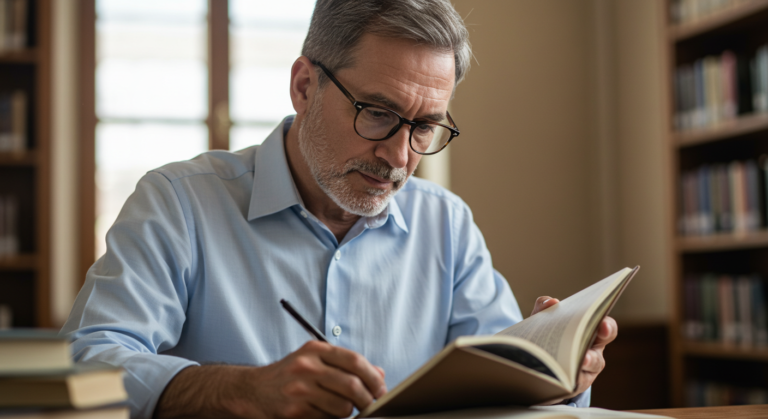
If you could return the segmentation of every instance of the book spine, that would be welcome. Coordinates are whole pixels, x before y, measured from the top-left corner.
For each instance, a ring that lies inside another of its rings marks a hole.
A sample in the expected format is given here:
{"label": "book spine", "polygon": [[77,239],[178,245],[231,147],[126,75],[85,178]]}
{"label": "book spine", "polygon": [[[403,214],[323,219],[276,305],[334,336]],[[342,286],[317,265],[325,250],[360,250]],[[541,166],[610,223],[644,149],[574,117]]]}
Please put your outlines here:
{"label": "book spine", "polygon": [[762,278],[755,276],[752,279],[752,290],[753,320],[754,327],[753,329],[755,346],[762,347],[768,344],[768,309],[766,311],[765,290]]}
{"label": "book spine", "polygon": [[16,90],[11,97],[11,111],[10,138],[11,142],[10,146],[10,150],[15,153],[21,153],[26,149],[27,141],[27,115],[28,103],[26,93],[22,90]]}
{"label": "book spine", "polygon": [[18,254],[19,250],[19,242],[17,234],[18,212],[17,200],[11,196],[0,196],[0,258],[8,257]]}
{"label": "book spine", "polygon": [[741,330],[739,337],[739,342],[742,347],[749,347],[753,345],[752,316],[751,317],[752,308],[750,292],[750,278],[745,276],[740,276],[737,280],[736,289],[737,287],[737,300],[736,304],[738,316],[738,320]]}
{"label": "book spine", "polygon": [[7,42],[8,34],[9,30],[8,25],[10,21],[9,11],[8,8],[9,0],[0,0],[0,52],[7,50]]}
{"label": "book spine", "polygon": [[10,95],[6,93],[0,92],[0,152],[9,152],[12,148],[12,122],[13,118],[12,111],[12,100]]}
{"label": "book spine", "polygon": [[10,306],[6,304],[0,304],[0,330],[7,330],[13,328],[13,314],[12,310]]}
{"label": "book spine", "polygon": [[721,56],[721,86],[723,99],[722,118],[725,120],[730,120],[736,117],[737,111],[738,94],[737,89],[736,59],[735,54],[731,51],[725,50]]}

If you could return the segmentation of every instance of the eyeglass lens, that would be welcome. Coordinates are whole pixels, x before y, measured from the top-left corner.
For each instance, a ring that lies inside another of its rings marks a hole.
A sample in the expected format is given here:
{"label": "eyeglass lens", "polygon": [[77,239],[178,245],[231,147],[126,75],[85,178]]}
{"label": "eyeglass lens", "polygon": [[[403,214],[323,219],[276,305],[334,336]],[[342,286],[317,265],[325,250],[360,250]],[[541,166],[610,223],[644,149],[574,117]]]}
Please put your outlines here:
{"label": "eyeglass lens", "polygon": [[[390,111],[385,109],[374,107],[368,107],[363,109],[359,112],[355,121],[355,128],[358,134],[370,140],[381,140],[388,137],[393,134],[400,124],[400,119],[397,115]],[[431,123],[425,123],[415,126],[412,130],[410,142],[415,151],[427,154],[436,152],[442,149],[450,139],[452,134],[450,130],[440,125]],[[447,125],[449,121],[439,121]]]}

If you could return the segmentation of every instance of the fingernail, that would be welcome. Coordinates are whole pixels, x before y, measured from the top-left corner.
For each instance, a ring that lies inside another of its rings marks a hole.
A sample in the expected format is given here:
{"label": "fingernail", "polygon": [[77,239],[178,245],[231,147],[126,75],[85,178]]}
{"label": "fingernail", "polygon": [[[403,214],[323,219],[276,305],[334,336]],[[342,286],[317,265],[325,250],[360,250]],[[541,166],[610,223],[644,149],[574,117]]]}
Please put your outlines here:
{"label": "fingernail", "polygon": [[388,392],[387,391],[386,385],[382,385],[377,392],[376,397],[377,399],[381,397]]}
{"label": "fingernail", "polygon": [[546,304],[547,302],[551,300],[551,298],[549,298],[545,300],[542,302],[542,305]]}

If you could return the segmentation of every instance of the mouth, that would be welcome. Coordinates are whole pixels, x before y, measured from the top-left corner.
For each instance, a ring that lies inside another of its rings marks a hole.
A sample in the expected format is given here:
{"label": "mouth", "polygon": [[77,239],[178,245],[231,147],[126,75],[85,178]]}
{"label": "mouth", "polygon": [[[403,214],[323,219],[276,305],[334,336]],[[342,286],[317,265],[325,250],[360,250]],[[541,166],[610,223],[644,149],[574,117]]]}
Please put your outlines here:
{"label": "mouth", "polygon": [[356,172],[368,183],[373,187],[381,189],[388,189],[393,182],[385,179],[380,178],[376,176],[368,174],[364,174],[361,170]]}

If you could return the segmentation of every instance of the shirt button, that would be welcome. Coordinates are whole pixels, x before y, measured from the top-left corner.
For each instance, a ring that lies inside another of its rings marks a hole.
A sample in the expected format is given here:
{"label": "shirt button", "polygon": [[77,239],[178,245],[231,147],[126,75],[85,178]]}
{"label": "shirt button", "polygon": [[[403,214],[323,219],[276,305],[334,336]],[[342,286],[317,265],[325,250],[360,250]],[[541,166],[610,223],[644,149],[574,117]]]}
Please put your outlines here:
{"label": "shirt button", "polygon": [[301,211],[300,213],[302,217],[307,218],[308,216],[306,212],[305,211]]}
{"label": "shirt button", "polygon": [[341,254],[340,251],[337,250],[335,253],[334,257],[337,261],[338,260],[341,258]]}
{"label": "shirt button", "polygon": [[342,333],[342,331],[341,327],[337,325],[332,330],[333,335],[337,337]]}

